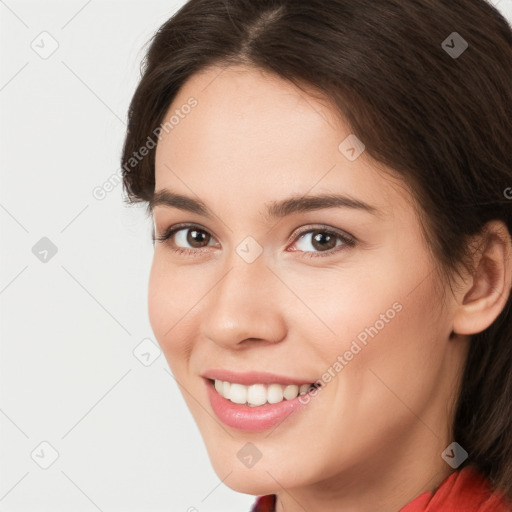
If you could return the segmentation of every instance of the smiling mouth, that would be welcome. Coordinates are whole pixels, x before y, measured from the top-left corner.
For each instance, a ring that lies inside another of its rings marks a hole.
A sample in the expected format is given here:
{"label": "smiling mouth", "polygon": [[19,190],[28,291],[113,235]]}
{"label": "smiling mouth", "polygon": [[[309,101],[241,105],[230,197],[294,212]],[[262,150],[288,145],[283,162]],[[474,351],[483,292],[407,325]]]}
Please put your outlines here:
{"label": "smiling mouth", "polygon": [[247,385],[214,379],[208,379],[213,385],[218,394],[233,403],[241,405],[246,405],[250,407],[257,407],[270,404],[276,404],[288,400],[293,400],[300,395],[304,395],[317,387],[315,383],[298,385],[295,384],[283,385],[275,383],[271,384],[257,384]]}

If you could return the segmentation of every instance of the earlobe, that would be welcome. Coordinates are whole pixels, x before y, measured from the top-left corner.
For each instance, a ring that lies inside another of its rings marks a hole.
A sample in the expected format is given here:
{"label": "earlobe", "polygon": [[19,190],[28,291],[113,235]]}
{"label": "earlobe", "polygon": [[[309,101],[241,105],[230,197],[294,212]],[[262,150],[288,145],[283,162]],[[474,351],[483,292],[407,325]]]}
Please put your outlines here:
{"label": "earlobe", "polygon": [[496,220],[487,223],[482,235],[479,239],[478,249],[474,254],[474,270],[473,275],[469,276],[465,287],[462,291],[453,320],[453,330],[456,334],[469,335],[481,332],[491,325],[504,308],[511,293],[512,281],[512,248],[511,237],[505,224],[501,221]]}

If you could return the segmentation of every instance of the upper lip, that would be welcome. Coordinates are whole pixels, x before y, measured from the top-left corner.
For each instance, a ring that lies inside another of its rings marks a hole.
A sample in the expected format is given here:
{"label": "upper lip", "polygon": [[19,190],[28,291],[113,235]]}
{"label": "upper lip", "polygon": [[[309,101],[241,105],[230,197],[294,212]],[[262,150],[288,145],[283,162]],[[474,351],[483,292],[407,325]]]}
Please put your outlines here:
{"label": "upper lip", "polygon": [[311,384],[313,381],[273,374],[267,372],[251,371],[242,373],[220,369],[210,369],[202,374],[202,377],[214,380],[226,381],[232,383],[237,383],[245,385],[262,384],[271,384],[275,383],[283,385],[296,384],[294,385]]}

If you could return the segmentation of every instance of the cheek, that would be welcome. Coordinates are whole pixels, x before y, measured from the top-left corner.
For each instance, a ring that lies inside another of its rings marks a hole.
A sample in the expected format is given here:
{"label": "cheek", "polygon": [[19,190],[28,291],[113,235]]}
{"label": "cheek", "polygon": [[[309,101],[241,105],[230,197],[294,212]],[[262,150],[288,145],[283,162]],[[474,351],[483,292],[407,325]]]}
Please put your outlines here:
{"label": "cheek", "polygon": [[148,316],[154,334],[173,372],[177,369],[177,366],[187,358],[190,351],[189,342],[190,337],[186,333],[188,322],[191,317],[190,310],[195,301],[193,299],[198,295],[192,291],[193,287],[185,285],[185,276],[170,265],[165,263],[165,259],[159,255],[156,248],[150,273],[148,289]]}
{"label": "cheek", "polygon": [[[400,280],[397,273],[396,278],[376,288],[366,302],[345,303],[345,310],[336,327],[343,334],[329,355],[330,365],[338,361],[335,383],[329,392],[336,404],[334,408],[345,427],[344,432],[358,433],[352,440],[355,447],[364,441],[372,444],[385,435],[394,436],[418,420],[410,411],[420,414],[437,395],[449,329],[437,303],[433,279],[427,279],[411,293],[411,284],[420,281],[412,276],[402,275]],[[364,425],[372,425],[371,429],[363,429]],[[337,356],[342,358],[341,364]]]}
{"label": "cheek", "polygon": [[425,412],[437,398],[443,354],[443,337],[446,333],[436,303],[436,295],[432,280],[427,279],[412,293],[410,284],[419,282],[415,276],[400,275],[388,272],[388,278],[372,288],[349,287],[343,300],[333,282],[331,298],[337,297],[337,307],[322,310],[326,321],[338,335],[326,339],[314,334],[319,322],[313,321],[301,325],[309,331],[310,347],[304,349],[309,361],[314,361],[325,387],[319,392],[318,402],[310,404],[316,407],[316,418],[322,418],[322,425],[311,424],[306,431],[319,430],[327,442],[318,448],[313,460],[327,461],[325,471],[338,471],[341,460],[348,465],[358,463],[364,453],[381,453],[386,443],[391,444],[419,425],[417,417],[429,418]]}
{"label": "cheek", "polygon": [[308,299],[308,305],[321,318],[322,324],[310,314],[301,324],[303,336],[309,343],[310,360],[322,361],[317,366],[328,391],[338,403],[337,409],[343,418],[358,418],[356,411],[364,417],[371,418],[375,412],[396,409],[401,413],[408,410],[396,395],[408,403],[421,407],[435,390],[444,355],[449,328],[448,318],[440,306],[431,259],[419,243],[416,252],[412,254],[410,241],[408,252],[396,242],[397,249],[355,269],[349,268],[338,273],[329,268],[330,279],[319,278],[316,285],[311,286],[312,280],[305,275],[302,290],[299,280],[295,291]]}

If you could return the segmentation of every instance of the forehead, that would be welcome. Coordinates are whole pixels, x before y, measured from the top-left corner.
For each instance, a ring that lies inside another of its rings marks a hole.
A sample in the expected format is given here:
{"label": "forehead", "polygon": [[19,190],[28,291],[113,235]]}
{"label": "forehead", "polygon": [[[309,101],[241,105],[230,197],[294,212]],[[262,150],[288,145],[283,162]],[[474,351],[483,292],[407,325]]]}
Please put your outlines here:
{"label": "forehead", "polygon": [[[295,193],[346,193],[385,210],[397,204],[397,195],[406,195],[401,180],[382,172],[383,166],[374,161],[364,151],[356,160],[350,161],[339,147],[351,135],[351,130],[325,98],[311,95],[285,80],[256,68],[238,66],[234,67],[212,67],[192,76],[181,88],[164,117],[164,122],[172,116],[176,121],[169,133],[164,132],[157,146],[155,166],[156,190],[167,188],[204,197],[214,191],[219,195],[231,196],[230,200],[235,202],[234,189],[242,207],[251,197],[263,201],[270,201]],[[193,98],[194,108],[185,107]]]}

